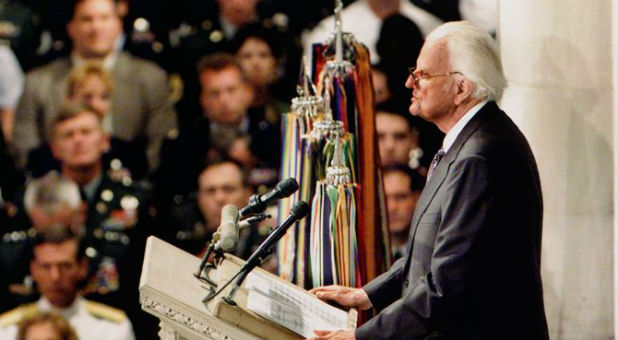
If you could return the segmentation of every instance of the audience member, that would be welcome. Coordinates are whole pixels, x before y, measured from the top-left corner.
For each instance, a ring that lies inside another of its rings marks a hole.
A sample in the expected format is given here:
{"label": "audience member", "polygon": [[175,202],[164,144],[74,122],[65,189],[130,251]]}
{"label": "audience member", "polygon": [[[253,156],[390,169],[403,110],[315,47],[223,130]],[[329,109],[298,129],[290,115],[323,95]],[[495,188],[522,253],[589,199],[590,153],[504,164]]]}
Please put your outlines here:
{"label": "audience member", "polygon": [[251,108],[252,92],[240,65],[232,55],[224,53],[217,53],[201,59],[199,71],[201,87],[200,103],[203,111],[202,115],[192,128],[183,131],[177,139],[166,141],[162,148],[162,165],[155,175],[154,182],[158,204],[166,205],[174,195],[191,193],[196,190],[196,179],[200,171],[210,159],[227,158],[233,141],[239,135],[246,134],[250,136],[250,152],[267,165],[274,168],[279,161],[280,149],[280,127],[269,122],[264,116],[264,111]]}
{"label": "audience member", "polygon": [[[197,195],[177,204],[173,204],[170,214],[164,224],[167,229],[167,239],[179,247],[191,253],[198,255],[205,250],[205,246],[210,240],[213,234],[221,224],[221,211],[224,206],[230,204],[240,208],[246,205],[253,191],[248,181],[248,171],[241,164],[229,159],[211,161],[199,174]],[[254,227],[240,231],[239,243],[235,254],[245,259],[253,252],[269,231],[267,227]]]}
{"label": "audience member", "polygon": [[393,262],[407,254],[406,244],[415,207],[425,183],[425,178],[404,164],[394,164],[382,168],[388,216],[388,228],[390,237]]}
{"label": "audience member", "polygon": [[19,323],[16,339],[35,340],[39,340],[43,339],[50,340],[77,340],[78,338],[75,330],[64,317],[56,313],[50,312],[40,312],[30,317],[25,318]]}
{"label": "audience member", "polygon": [[[67,101],[81,103],[92,109],[102,117],[103,128],[106,133],[112,133],[112,116],[110,112],[112,104],[112,97],[114,84],[112,76],[100,63],[88,62],[72,68],[67,79]],[[127,141],[111,136],[109,149],[104,155],[103,164],[104,170],[115,176],[130,175],[133,180],[141,180],[146,177],[148,169],[145,146],[141,141]],[[29,151],[27,169],[29,174],[34,177],[38,177],[52,170],[59,170],[60,166],[58,160],[54,159],[48,144],[44,143],[39,147]]]}
{"label": "audience member", "polygon": [[20,66],[13,52],[8,46],[0,45],[0,132],[3,138],[9,145],[11,141],[15,110],[19,98],[23,90],[24,82],[23,74]]}
{"label": "audience member", "polygon": [[378,140],[381,159],[383,165],[387,165],[395,163],[403,163],[425,175],[431,160],[431,155],[439,149],[443,135],[436,127],[421,118],[410,115],[407,111],[407,103],[392,99],[376,106],[376,128],[378,135]]}
{"label": "audience member", "polygon": [[112,132],[114,136],[129,141],[140,139],[145,141],[150,170],[155,169],[158,164],[159,148],[163,138],[176,127],[176,117],[170,100],[165,72],[152,63],[134,58],[123,52],[116,52],[114,47],[121,30],[121,25],[113,0],[77,0],[74,5],[72,17],[67,26],[68,33],[73,44],[71,56],[62,58],[28,73],[26,77],[26,85],[17,110],[14,134],[14,143],[17,153],[19,166],[24,167],[28,152],[49,138],[50,128],[58,109],[66,96],[66,78],[73,65],[78,65],[90,60],[99,60],[113,74],[115,90],[112,100]]}
{"label": "audience member", "polygon": [[389,83],[387,75],[386,70],[381,64],[376,64],[371,67],[371,72],[375,104],[377,105],[386,101],[392,99],[393,95],[390,90]]}
{"label": "audience member", "polygon": [[[23,179],[20,173],[18,173],[14,166],[14,162],[9,152],[9,145],[11,141],[15,108],[23,87],[23,74],[19,65],[11,49],[5,45],[0,45],[0,202],[11,201],[16,191],[22,183]],[[6,218],[6,206],[0,203],[4,207],[0,207],[0,225],[3,218]]]}
{"label": "audience member", "polygon": [[233,39],[231,49],[235,55],[253,91],[252,107],[262,107],[265,112],[264,117],[273,124],[279,124],[281,113],[289,111],[289,106],[282,102],[272,94],[272,87],[277,81],[283,71],[280,64],[283,51],[279,41],[280,38],[273,29],[267,29],[260,24],[248,24],[239,30]]}
{"label": "audience member", "polygon": [[226,150],[237,132],[248,133],[251,137],[251,149],[258,158],[272,166],[276,166],[279,160],[280,132],[279,125],[274,125],[267,119],[265,111],[258,108],[250,108],[253,101],[253,93],[241,66],[231,54],[213,54],[201,60],[199,68],[200,82],[202,90],[200,99],[205,118],[207,119],[210,139],[213,146],[222,150]]}
{"label": "audience member", "polygon": [[89,270],[90,276],[83,291],[91,298],[124,309],[137,327],[138,332],[145,331],[147,326],[142,326],[141,321],[148,323],[148,318],[139,308],[137,287],[144,253],[146,236],[154,232],[149,220],[146,193],[132,183],[130,177],[114,178],[103,172],[102,155],[109,147],[109,137],[103,132],[100,115],[88,108],[75,104],[62,107],[54,121],[50,144],[53,154],[61,162],[61,172],[63,176],[72,180],[80,187],[80,192],[87,206],[86,230],[85,235],[88,246],[88,254],[92,259]]}
{"label": "audience member", "polygon": [[[253,192],[248,182],[248,173],[241,165],[233,161],[227,160],[216,161],[206,166],[199,176],[198,206],[201,213],[207,230],[211,234],[217,229],[221,222],[221,211],[224,206],[230,204],[240,208],[244,207],[248,202],[250,197]],[[240,231],[239,241],[235,254],[242,258],[247,259],[257,248],[257,247],[269,232],[268,227],[262,226],[260,227],[252,227]]]}
{"label": "audience member", "polygon": [[70,227],[59,224],[48,228],[43,231],[38,232],[33,241],[30,265],[30,271],[41,297],[37,302],[20,306],[0,316],[0,339],[16,339],[18,322],[39,312],[50,311],[58,313],[68,320],[75,329],[78,336],[84,339],[95,339],[101,337],[104,333],[106,339],[135,339],[131,324],[123,311],[98,303],[87,300],[79,295],[79,283],[87,276],[88,261],[84,255],[85,247],[82,239],[70,231]]}
{"label": "audience member", "polygon": [[81,200],[78,187],[75,183],[53,172],[41,178],[31,180],[17,202],[17,213],[8,221],[0,242],[0,271],[5,279],[0,289],[6,290],[7,296],[0,301],[0,311],[4,311],[26,302],[31,302],[37,299],[37,295],[29,269],[29,265],[32,241],[37,232],[42,231],[55,224],[61,224],[70,226],[76,235],[83,235],[83,223],[85,219],[85,210]]}
{"label": "audience member", "polygon": [[[395,13],[399,13],[413,21],[419,28],[424,35],[428,34],[431,30],[439,25],[441,21],[430,13],[417,7],[407,0],[357,0],[343,9],[341,13],[342,19],[343,31],[352,33],[358,41],[362,42],[368,47],[372,64],[376,64],[380,61],[380,57],[376,50],[376,46],[382,22],[386,17]],[[334,16],[330,16],[323,20],[310,32],[306,32],[303,36],[303,40],[304,52],[307,57],[310,57],[312,43],[323,43],[333,31],[335,26],[334,21]]]}
{"label": "audience member", "polygon": [[401,112],[394,101],[388,101],[380,104],[376,108],[376,128],[380,157],[383,166],[387,166],[395,164],[412,164],[414,169],[418,167],[420,158],[423,152],[419,147],[419,134],[418,127],[413,124],[412,117]]}

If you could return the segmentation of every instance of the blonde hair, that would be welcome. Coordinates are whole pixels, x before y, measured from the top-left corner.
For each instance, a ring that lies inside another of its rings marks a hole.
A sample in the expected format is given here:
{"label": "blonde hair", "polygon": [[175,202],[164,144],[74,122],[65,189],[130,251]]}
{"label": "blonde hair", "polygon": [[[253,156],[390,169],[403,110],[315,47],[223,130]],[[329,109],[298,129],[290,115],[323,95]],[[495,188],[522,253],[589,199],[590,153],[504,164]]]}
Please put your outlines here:
{"label": "blonde hair", "polygon": [[34,325],[48,323],[55,329],[63,340],[77,340],[78,338],[74,329],[64,317],[56,313],[50,312],[40,312],[32,316],[24,319],[18,324],[18,330],[17,339],[26,339],[26,334],[29,328]]}
{"label": "blonde hair", "polygon": [[450,65],[454,70],[461,73],[476,86],[472,96],[478,99],[495,101],[500,99],[507,84],[504,74],[496,41],[484,30],[466,21],[456,21],[443,24],[430,33],[426,38],[426,43],[445,39],[449,54]]}
{"label": "blonde hair", "polygon": [[113,91],[113,79],[111,73],[104,68],[100,62],[87,62],[81,65],[73,67],[68,76],[67,81],[67,98],[73,98],[78,88],[82,86],[85,81],[91,76],[98,77],[104,84],[110,92]]}

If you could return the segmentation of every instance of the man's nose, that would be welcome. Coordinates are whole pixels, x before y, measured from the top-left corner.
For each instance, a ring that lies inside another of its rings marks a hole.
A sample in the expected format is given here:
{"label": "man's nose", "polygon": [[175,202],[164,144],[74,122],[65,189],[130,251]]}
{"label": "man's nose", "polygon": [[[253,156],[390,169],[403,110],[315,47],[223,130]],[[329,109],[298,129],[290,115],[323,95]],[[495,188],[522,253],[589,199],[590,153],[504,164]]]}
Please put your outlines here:
{"label": "man's nose", "polygon": [[225,203],[227,200],[227,194],[222,190],[217,190],[215,194],[215,200],[219,203]]}
{"label": "man's nose", "polygon": [[411,75],[410,74],[406,80],[405,85],[406,88],[414,89],[415,85],[415,83]]}
{"label": "man's nose", "polygon": [[52,266],[49,273],[51,281],[57,281],[61,278],[61,274],[59,268],[56,266]]}

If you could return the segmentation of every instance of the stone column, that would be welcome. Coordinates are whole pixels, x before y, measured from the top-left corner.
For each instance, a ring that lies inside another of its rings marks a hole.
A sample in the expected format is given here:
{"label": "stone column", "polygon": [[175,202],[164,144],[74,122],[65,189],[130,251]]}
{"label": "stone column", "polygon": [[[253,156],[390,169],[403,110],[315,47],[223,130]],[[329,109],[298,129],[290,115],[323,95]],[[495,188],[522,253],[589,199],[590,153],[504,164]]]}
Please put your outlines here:
{"label": "stone column", "polygon": [[509,87],[500,104],[520,127],[530,142],[539,166],[543,190],[545,211],[544,218],[542,267],[546,310],[552,338],[567,339],[609,339],[614,337],[614,241],[613,188],[614,170],[613,163],[615,148],[612,122],[615,115],[615,79],[612,62],[616,57],[613,46],[613,9],[611,0],[586,1],[582,0],[513,0],[500,2],[498,38]]}

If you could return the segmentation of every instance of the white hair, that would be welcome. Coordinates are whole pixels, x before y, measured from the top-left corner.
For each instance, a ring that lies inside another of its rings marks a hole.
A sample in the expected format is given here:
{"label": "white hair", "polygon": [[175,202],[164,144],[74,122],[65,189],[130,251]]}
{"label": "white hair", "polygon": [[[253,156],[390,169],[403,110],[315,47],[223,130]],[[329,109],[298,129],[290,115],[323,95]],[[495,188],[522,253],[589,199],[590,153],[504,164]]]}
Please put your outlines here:
{"label": "white hair", "polygon": [[484,30],[466,21],[456,21],[443,24],[431,32],[426,38],[426,42],[433,42],[445,39],[449,54],[450,65],[454,71],[460,72],[474,84],[474,90],[472,96],[477,99],[494,101],[500,99],[507,82],[504,75],[496,41]]}
{"label": "white hair", "polygon": [[71,209],[76,210],[81,207],[81,199],[79,189],[76,183],[68,179],[61,177],[55,172],[51,172],[40,178],[31,180],[28,184],[24,196],[24,207],[29,214],[35,206],[42,210],[46,215],[52,215],[57,213],[68,206]]}

